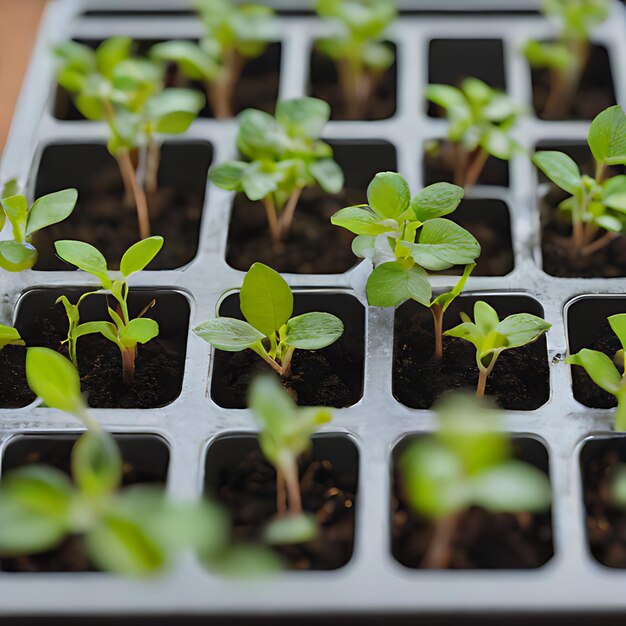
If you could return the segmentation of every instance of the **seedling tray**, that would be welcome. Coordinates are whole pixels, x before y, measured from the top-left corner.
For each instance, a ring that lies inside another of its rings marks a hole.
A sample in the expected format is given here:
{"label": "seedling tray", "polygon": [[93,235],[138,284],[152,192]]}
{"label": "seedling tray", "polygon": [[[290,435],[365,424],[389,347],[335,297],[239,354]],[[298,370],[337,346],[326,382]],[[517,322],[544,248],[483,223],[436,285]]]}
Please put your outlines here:
{"label": "seedling tray", "polygon": [[[219,616],[500,614],[626,611],[623,571],[600,566],[587,547],[580,464],[581,452],[589,440],[624,439],[611,433],[613,410],[588,408],[573,398],[570,368],[563,362],[568,345],[577,344],[572,315],[577,303],[593,294],[596,313],[626,292],[626,278],[561,279],[550,276],[541,270],[539,181],[528,158],[521,154],[511,161],[506,184],[475,186],[468,198],[502,202],[510,214],[514,268],[503,276],[470,277],[467,297],[524,295],[554,325],[547,336],[550,398],[540,407],[529,411],[505,411],[505,430],[539,441],[547,449],[554,500],[552,510],[554,556],[540,569],[521,571],[429,571],[407,569],[392,557],[390,531],[392,456],[395,445],[406,435],[430,432],[436,426],[433,412],[409,408],[395,399],[392,390],[394,311],[365,307],[364,286],[369,269],[365,262],[342,274],[284,274],[297,294],[324,296],[342,294],[357,300],[364,314],[363,396],[353,405],[334,411],[334,420],[318,436],[349,439],[358,451],[358,488],[354,550],[350,563],[334,571],[300,572],[287,571],[261,583],[239,583],[210,574],[191,557],[163,577],[144,583],[99,573],[0,574],[0,616],[53,615],[190,615]],[[550,38],[552,28],[535,12],[538,2],[515,2],[516,14],[506,15],[507,2],[473,2],[479,10],[499,9],[497,16],[472,15],[464,2],[414,2],[388,34],[398,52],[397,112],[389,119],[367,122],[330,122],[326,139],[358,146],[360,141],[385,142],[395,150],[396,163],[385,163],[380,169],[399,169],[415,191],[423,186],[423,142],[445,137],[445,121],[428,116],[423,92],[428,80],[429,43],[435,39],[494,40],[501,52],[489,57],[488,73],[499,72],[509,94],[531,112],[530,69],[517,52],[528,38]],[[102,144],[107,136],[104,125],[82,121],[61,121],[54,117],[55,84],[49,45],[65,38],[100,40],[119,33],[146,40],[199,37],[201,26],[184,8],[168,13],[172,3],[146,0],[127,14],[128,2],[53,2],[46,13],[2,163],[1,180],[16,176],[34,193],[42,152],[48,146]],[[115,434],[161,437],[169,449],[167,489],[178,496],[197,497],[204,489],[207,455],[218,438],[256,432],[249,410],[222,408],[210,396],[216,361],[210,346],[188,332],[182,392],[170,405],[152,409],[94,409],[94,415]],[[191,327],[215,314],[227,295],[241,285],[243,273],[230,267],[225,260],[232,195],[207,184],[196,257],[178,270],[147,271],[134,282],[136,288],[168,290],[180,294],[189,302]],[[305,95],[311,46],[325,28],[314,18],[282,2],[280,99]],[[76,424],[57,411],[32,405],[21,409],[0,410],[0,452],[5,463],[25,437],[63,437],[76,432]],[[70,271],[30,271],[15,275],[2,274],[0,308],[2,322],[13,321],[27,291],[93,287],[90,277]],[[612,17],[594,34],[594,42],[607,48],[617,102],[626,105],[626,17],[623,5],[615,1]],[[514,136],[530,154],[540,141],[559,145],[585,142],[588,122],[544,122],[529,114],[520,121]],[[201,118],[176,143],[208,144],[213,163],[233,157],[237,124]],[[364,191],[371,172],[360,177],[354,175]],[[443,287],[450,280],[439,276],[434,285]]]}

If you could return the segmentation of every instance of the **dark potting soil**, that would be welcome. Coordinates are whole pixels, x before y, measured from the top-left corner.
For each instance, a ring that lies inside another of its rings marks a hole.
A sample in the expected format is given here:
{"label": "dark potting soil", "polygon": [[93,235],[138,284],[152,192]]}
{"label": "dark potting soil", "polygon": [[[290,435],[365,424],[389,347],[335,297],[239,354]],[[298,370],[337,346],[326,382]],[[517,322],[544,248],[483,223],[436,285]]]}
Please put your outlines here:
{"label": "dark potting soil", "polygon": [[[334,344],[318,351],[298,350],[294,353],[291,376],[281,379],[284,385],[300,406],[330,406],[338,408],[355,404],[362,397],[362,356],[363,346],[358,344],[346,333]],[[260,374],[273,372],[272,368],[251,350],[234,353],[215,350],[211,395],[214,401],[224,408],[246,408],[248,388],[253,379]]]}
{"label": "dark potting soil", "polygon": [[[331,120],[343,120],[356,119],[347,114],[342,90],[340,86],[334,61],[314,50],[311,57],[309,95],[324,100],[330,104],[332,113]],[[382,76],[378,85],[368,102],[366,120],[379,120],[389,118],[395,114],[397,105],[397,68],[395,62]]]}
{"label": "dark potting soil", "polygon": [[[592,46],[587,66],[582,78],[577,92],[564,116],[558,119],[568,119],[591,120],[601,112],[616,103],[615,94],[611,71],[611,66],[607,50],[600,46]],[[533,106],[537,115],[543,119],[542,113],[553,79],[550,71],[545,69],[531,69],[531,77],[533,88]]]}
{"label": "dark potting soil", "polygon": [[586,511],[586,520],[587,536],[591,553],[601,564],[614,568],[626,568],[626,512],[612,503],[611,492],[611,483],[616,467],[626,460],[623,453],[623,439],[593,440],[587,443],[581,455],[581,469],[583,480],[583,494]]}
{"label": "dark potting soil", "polygon": [[[318,538],[308,543],[277,547],[277,551],[291,569],[304,570],[330,570],[339,568],[349,561],[353,552],[355,509],[356,475],[339,473],[330,460],[314,458],[311,454],[300,461],[300,481],[304,511],[314,514],[320,528],[320,534]],[[276,514],[276,472],[258,450],[246,454],[234,470],[222,470],[218,478],[217,498],[229,511],[233,527],[233,539],[241,541],[260,541],[263,528]]]}
{"label": "dark potting soil", "polygon": [[339,194],[329,195],[316,188],[305,190],[297,207],[289,238],[285,242],[274,245],[270,236],[265,211],[262,203],[249,201],[243,194],[236,194],[231,216],[226,259],[230,267],[246,272],[254,262],[263,262],[279,272],[322,274],[342,273],[352,268],[358,261],[352,252],[351,245],[354,235],[347,230],[331,224],[330,217],[344,207],[364,203],[366,193],[361,189],[345,189]]}
{"label": "dark potting soil", "polygon": [[0,352],[0,380],[2,380],[0,387],[0,408],[19,408],[24,407],[34,401],[35,396],[30,389],[26,380],[25,365],[26,351],[25,347],[8,345],[3,348]]}
{"label": "dark potting soil", "polygon": [[[472,276],[502,276],[512,271],[514,266],[514,258],[509,230],[508,241],[506,235],[489,223],[471,220],[452,219],[475,237],[481,246],[481,253],[476,262],[476,268],[472,271]],[[455,274],[462,274],[462,268],[455,270]],[[453,213],[449,218],[455,218]]]}
{"label": "dark potting soil", "polygon": [[[553,556],[551,517],[549,513],[539,515],[502,513],[490,513],[480,508],[475,507],[460,515],[453,541],[449,569],[528,569],[543,566]],[[392,499],[392,553],[401,564],[410,568],[420,568],[432,538],[434,527],[432,521],[415,513],[406,506],[399,475],[395,472]]]}
{"label": "dark potting soil", "polygon": [[[454,170],[457,159],[457,151],[454,144],[448,141],[439,141],[435,151],[424,150],[423,173],[425,186],[440,182],[454,183]],[[477,184],[507,187],[509,183],[509,169],[508,162],[494,157],[489,157],[478,179]]]}
{"label": "dark potting soil", "polygon": [[[394,337],[393,394],[400,402],[412,408],[429,409],[437,399],[448,390],[468,388],[475,390],[478,380],[478,369],[475,359],[475,348],[468,341],[452,337],[443,337],[444,354],[441,360],[433,360],[434,346],[433,316],[415,315],[401,308],[396,311],[396,320]],[[511,410],[535,410],[549,399],[549,372],[547,358],[531,345],[504,351],[500,356],[487,382],[486,395],[493,397],[501,408]]]}

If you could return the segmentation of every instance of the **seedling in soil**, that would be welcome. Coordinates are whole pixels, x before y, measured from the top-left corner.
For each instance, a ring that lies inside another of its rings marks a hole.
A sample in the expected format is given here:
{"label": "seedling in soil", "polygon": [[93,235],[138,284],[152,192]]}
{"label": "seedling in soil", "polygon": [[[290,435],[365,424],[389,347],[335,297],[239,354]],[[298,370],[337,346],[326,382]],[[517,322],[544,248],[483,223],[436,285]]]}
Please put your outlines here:
{"label": "seedling in soil", "polygon": [[548,69],[551,75],[550,88],[541,116],[546,119],[561,119],[566,114],[577,91],[588,62],[590,50],[590,35],[594,28],[606,20],[610,13],[610,0],[543,0],[543,12],[547,17],[555,19],[559,24],[559,32],[556,42],[545,43],[534,40],[528,41],[524,48],[524,52],[531,66],[540,69]]}
{"label": "seedling in soil", "polygon": [[229,191],[244,192],[251,201],[263,201],[272,239],[276,244],[288,237],[298,202],[304,189],[318,184],[327,193],[338,193],[343,188],[344,178],[341,168],[333,159],[333,149],[318,139],[330,117],[330,107],[326,102],[313,98],[300,98],[277,103],[275,118],[259,110],[249,109],[240,114],[237,146],[246,161],[232,161],[213,167],[209,172],[209,179],[218,186]]}
{"label": "seedling in soil", "polygon": [[[427,187],[411,199],[409,186],[401,175],[393,172],[378,173],[368,187],[368,204],[344,208],[331,218],[332,223],[358,235],[353,242],[353,251],[357,256],[371,260],[374,268],[367,281],[367,301],[371,306],[395,307],[410,299],[430,308],[434,318],[436,333],[436,357],[442,357],[441,333],[444,313],[453,300],[461,293],[480,253],[480,246],[474,237],[459,225],[442,217],[452,213],[458,206],[464,194],[462,188],[446,183],[437,183]],[[432,290],[427,272],[446,270],[456,265],[466,265],[463,274],[453,289],[432,299]]]}
{"label": "seedling in soil", "polygon": [[247,349],[253,350],[282,377],[290,377],[292,359],[296,349],[319,350],[332,344],[340,338],[344,330],[343,322],[333,314],[322,312],[312,312],[293,317],[293,294],[284,279],[272,269],[262,263],[255,263],[246,274],[240,293],[240,307],[246,320],[218,317],[201,324],[193,330],[200,337],[218,349],[230,352],[237,352]]}
{"label": "seedling in soil", "polygon": [[88,430],[73,445],[71,461],[72,481],[62,472],[50,466],[33,464],[8,472],[0,484],[0,554],[4,557],[18,557],[45,552],[56,548],[72,535],[82,536],[88,558],[98,569],[131,576],[149,576],[161,569],[181,550],[192,549],[215,555],[221,552],[229,531],[223,512],[207,502],[186,503],[170,501],[161,488],[139,485],[121,489],[123,468],[122,458],[116,442],[89,413],[81,392],[78,372],[69,361],[56,352],[43,348],[32,348],[27,351],[26,372],[30,387],[48,406],[68,413],[78,418]]}
{"label": "seedling in soil", "polygon": [[34,267],[39,254],[31,242],[32,236],[35,232],[66,219],[73,212],[77,199],[77,189],[68,189],[43,196],[35,201],[30,207],[25,196],[18,194],[14,184],[10,184],[4,188],[1,201],[0,220],[0,232],[8,220],[12,230],[12,239],[0,241],[0,268],[12,272],[18,272]]}
{"label": "seedling in soil", "polygon": [[22,346],[26,345],[22,339],[18,330],[12,327],[0,325],[0,350],[9,345]]}
{"label": "seedling in soil", "polygon": [[514,153],[522,148],[511,136],[511,130],[517,120],[520,110],[519,106],[503,92],[493,89],[481,80],[474,78],[466,78],[458,88],[443,84],[432,84],[427,87],[426,96],[430,101],[444,109],[449,122],[448,138],[455,148],[454,184],[467,188],[475,184],[479,178],[490,156],[503,160],[510,160]]}
{"label": "seedling in soil", "polygon": [[70,41],[55,47],[55,54],[61,61],[58,77],[59,84],[74,95],[75,106],[86,119],[107,122],[109,129],[108,149],[118,164],[126,192],[126,203],[136,207],[140,237],[145,240],[150,234],[150,220],[146,192],[156,192],[160,155],[160,145],[155,134],[179,134],[186,131],[204,105],[204,96],[195,90],[171,88],[164,89],[164,68],[160,63],[141,58],[132,58],[132,39],[125,37],[113,37],[103,42],[95,51],[85,45]]}
{"label": "seedling in soil", "polygon": [[620,341],[623,347],[614,355],[613,359],[598,350],[583,349],[577,353],[566,358],[566,364],[582,366],[595,384],[616,397],[617,401],[617,406],[614,426],[616,430],[621,432],[626,431],[626,380],[624,376],[624,350],[626,346],[626,314],[619,314],[608,317],[608,322]]}
{"label": "seedling in soil", "polygon": [[265,540],[271,544],[290,544],[307,542],[316,538],[318,530],[317,523],[313,516],[303,512],[300,484],[298,473],[298,458],[311,447],[311,435],[322,425],[332,420],[332,414],[325,408],[300,408],[281,385],[272,377],[259,377],[253,381],[250,389],[249,402],[252,413],[260,425],[259,444],[264,455],[275,468],[277,477],[277,515],[265,530]]}
{"label": "seedling in soil", "polygon": [[595,177],[581,174],[577,164],[566,154],[555,151],[541,151],[534,155],[533,162],[549,179],[571,196],[559,204],[558,208],[572,213],[572,255],[580,258],[590,255],[602,249],[623,233],[626,226],[626,176],[620,174],[607,179],[607,167],[626,164],[626,115],[620,106],[616,105],[605,110],[594,119],[588,132],[588,143],[596,164]]}
{"label": "seedling in soil", "polygon": [[463,514],[475,505],[493,513],[543,513],[550,507],[551,491],[549,480],[539,469],[527,463],[512,458],[511,437],[500,431],[499,413],[482,403],[461,394],[446,398],[437,408],[439,428],[434,434],[421,437],[404,451],[398,461],[399,477],[407,504],[418,514],[432,519],[434,525],[432,537],[422,563],[423,568],[442,569],[448,568],[452,557],[455,536],[462,522]]}
{"label": "seedling in soil", "polygon": [[278,29],[273,10],[266,6],[249,4],[238,6],[231,0],[196,0],[195,5],[205,26],[206,33],[199,43],[181,40],[176,40],[160,43],[153,46],[150,53],[153,58],[176,63],[181,71],[188,79],[201,82],[204,86],[210,104],[215,117],[221,119],[232,117],[234,91],[245,65],[251,60],[260,56],[266,51],[269,42],[277,39]]}
{"label": "seedling in soil", "polygon": [[[155,236],[133,244],[124,254],[120,264],[121,279],[109,274],[105,257],[95,247],[83,242],[66,240],[56,241],[55,246],[57,253],[62,259],[97,278],[105,291],[111,293],[117,303],[116,310],[108,306],[108,312],[113,322],[98,321],[79,323],[78,307],[87,294],[83,295],[76,305],[72,305],[67,299],[60,299],[66,310],[69,322],[68,345],[72,359],[76,360],[76,341],[82,336],[99,333],[119,347],[122,359],[123,377],[126,384],[133,384],[138,344],[144,344],[158,336],[159,330],[157,322],[143,316],[154,304],[154,300],[134,319],[130,318],[127,300],[129,292],[128,279],[134,274],[142,270],[152,261],[163,245],[163,238]],[[91,293],[101,293],[97,291]]]}
{"label": "seedling in soil", "polygon": [[479,371],[479,377],[476,394],[479,398],[484,396],[487,380],[493,369],[500,354],[506,350],[521,347],[534,342],[551,328],[551,324],[539,317],[528,313],[513,314],[500,321],[497,313],[490,305],[483,301],[477,301],[474,308],[474,323],[467,314],[461,312],[463,323],[445,332],[446,336],[461,338],[473,344],[476,349],[476,361]]}
{"label": "seedling in soil", "polygon": [[337,34],[317,42],[317,50],[335,62],[348,117],[357,119],[365,117],[370,99],[386,70],[390,68],[394,61],[394,53],[392,47],[380,40],[387,28],[397,18],[397,11],[394,0],[316,0],[316,10],[319,16],[329,20],[329,28],[336,30]]}

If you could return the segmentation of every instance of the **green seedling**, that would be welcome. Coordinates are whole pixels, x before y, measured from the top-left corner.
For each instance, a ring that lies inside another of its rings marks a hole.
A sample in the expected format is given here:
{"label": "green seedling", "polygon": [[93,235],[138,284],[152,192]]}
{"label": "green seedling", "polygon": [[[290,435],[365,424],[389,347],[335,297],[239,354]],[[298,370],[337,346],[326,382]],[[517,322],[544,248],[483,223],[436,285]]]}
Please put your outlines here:
{"label": "green seedling", "polygon": [[463,514],[475,505],[493,513],[544,513],[550,508],[551,490],[548,476],[532,465],[512,458],[511,437],[500,431],[499,413],[473,398],[459,394],[443,400],[437,407],[439,427],[434,434],[420,437],[401,454],[398,464],[398,475],[406,503],[416,513],[431,519],[434,525],[433,534],[422,562],[424,568],[440,569],[449,568],[455,536],[463,520]]}
{"label": "green seedling", "polygon": [[559,32],[555,42],[546,43],[534,40],[528,41],[524,48],[524,53],[532,67],[550,70],[550,89],[541,114],[544,119],[559,119],[565,116],[578,89],[580,82],[588,63],[590,48],[590,36],[592,31],[610,16],[610,0],[543,0],[543,13],[549,18],[555,19],[559,25]]}
{"label": "green seedling", "polygon": [[25,346],[25,343],[22,339],[18,330],[12,327],[0,325],[0,350],[10,345],[17,346]]}
{"label": "green seedling", "polygon": [[68,189],[43,196],[36,200],[30,207],[25,196],[18,194],[14,184],[9,184],[3,190],[0,211],[0,232],[8,221],[12,231],[12,239],[0,241],[0,267],[6,271],[17,272],[32,268],[37,261],[38,253],[32,243],[33,234],[46,227],[60,222],[68,217],[72,212],[75,206],[78,194],[76,189]]}
{"label": "green seedling", "polygon": [[334,315],[323,312],[312,312],[293,317],[293,294],[284,279],[272,269],[260,263],[254,263],[246,274],[240,292],[240,306],[246,321],[233,318],[218,317],[201,324],[193,330],[200,337],[218,349],[235,353],[250,348],[266,362],[282,377],[290,376],[293,355],[296,349],[319,350],[332,344],[343,334],[344,328],[342,321]]}
{"label": "green seedling", "polygon": [[95,51],[87,46],[71,41],[58,45],[54,51],[59,60],[58,83],[73,95],[76,107],[86,119],[106,122],[109,129],[108,149],[118,164],[126,192],[127,203],[136,206],[140,236],[143,240],[150,235],[150,220],[146,192],[156,192],[160,155],[160,145],[156,136],[162,134],[179,134],[186,131],[204,105],[204,98],[201,93],[188,89],[164,88],[164,68],[161,63],[132,56],[132,39],[125,37],[113,37],[103,42]]}
{"label": "green seedling", "polygon": [[483,301],[477,301],[474,307],[474,323],[467,314],[460,312],[463,323],[445,332],[446,336],[461,338],[473,344],[476,349],[476,361],[479,371],[479,378],[476,392],[476,396],[480,398],[484,395],[487,381],[499,356],[503,351],[524,346],[536,341],[551,328],[551,324],[539,317],[528,313],[513,314],[500,321],[497,313],[490,305]]}
{"label": "green seedling", "polygon": [[73,365],[58,353],[44,348],[29,348],[26,360],[26,373],[30,387],[48,406],[68,413],[78,418],[88,429],[73,446],[71,460],[71,480],[66,474],[52,467],[39,464],[28,465],[4,474],[0,483],[0,554],[4,557],[19,557],[53,550],[71,536],[83,537],[87,557],[98,569],[130,576],[146,577],[157,573],[180,551],[190,549],[207,554],[220,555],[229,535],[228,524],[222,511],[208,502],[183,503],[169,500],[162,488],[143,485],[122,488],[123,461],[116,442],[89,413],[80,391],[79,375]]}
{"label": "green seedling", "polygon": [[541,151],[534,155],[533,162],[547,177],[571,196],[559,204],[559,209],[571,213],[572,225],[572,256],[586,257],[604,248],[617,237],[623,234],[626,227],[626,176],[620,175],[607,178],[607,167],[626,164],[626,115],[620,106],[613,106],[598,115],[591,124],[588,135],[588,144],[595,160],[596,168],[594,177],[582,174],[577,165],[570,157],[563,153],[555,151]]}
{"label": "green seedling", "polygon": [[333,159],[333,149],[319,138],[330,116],[330,107],[326,102],[312,98],[299,98],[278,103],[275,117],[258,110],[248,109],[239,115],[238,149],[246,161],[232,161],[213,167],[209,172],[209,179],[218,186],[229,191],[243,192],[252,201],[263,201],[272,239],[275,244],[285,239],[289,234],[298,202],[304,188],[318,185],[328,193],[338,193],[343,188],[344,178],[341,168]]}
{"label": "green seedling", "polygon": [[[462,291],[480,253],[480,246],[474,237],[459,225],[442,217],[454,212],[464,195],[463,188],[446,183],[437,183],[424,189],[411,199],[409,185],[399,173],[386,172],[377,174],[368,187],[368,204],[344,208],[331,218],[332,223],[358,235],[353,243],[353,251],[359,257],[372,260],[374,268],[368,279],[366,289],[369,305],[383,307],[395,307],[410,299],[430,308],[434,318],[436,334],[435,357],[440,358],[443,352],[441,334],[444,313],[451,303]],[[465,265],[464,273],[452,290],[433,298],[428,272],[446,270],[456,265]]]}
{"label": "green seedling", "polygon": [[316,0],[316,10],[319,16],[328,20],[330,28],[338,33],[317,42],[317,50],[335,62],[348,116],[356,119],[365,117],[370,99],[385,71],[391,67],[395,59],[393,48],[381,40],[387,28],[397,18],[397,11],[394,0]]}
{"label": "green seedling", "polygon": [[181,71],[188,79],[201,82],[206,90],[207,97],[215,117],[221,119],[233,117],[233,98],[236,85],[246,64],[251,60],[260,56],[266,51],[269,42],[276,40],[279,35],[277,23],[272,9],[266,6],[249,4],[237,5],[231,0],[196,0],[195,5],[205,26],[205,34],[198,43],[182,40],[167,41],[153,46],[150,53],[153,58],[176,63]]}
{"label": "green seedling", "polygon": [[617,314],[607,318],[610,325],[623,347],[614,355],[613,359],[598,350],[583,349],[577,353],[566,358],[566,363],[583,367],[594,383],[617,398],[617,407],[614,426],[615,430],[622,432],[626,431],[626,379],[624,375],[624,350],[626,346],[626,314]]}
{"label": "green seedling", "polygon": [[76,360],[76,341],[82,336],[99,333],[119,347],[121,353],[124,382],[133,385],[138,344],[144,344],[158,336],[159,327],[156,321],[142,316],[155,304],[153,300],[136,318],[131,319],[127,302],[129,291],[128,278],[142,270],[152,261],[163,245],[163,237],[154,236],[133,244],[123,255],[120,265],[121,278],[117,278],[109,273],[105,258],[96,248],[84,242],[65,240],[57,241],[54,246],[60,258],[97,278],[105,292],[110,292],[117,303],[116,310],[108,306],[108,312],[112,322],[99,321],[79,323],[78,307],[87,294],[83,295],[76,305],[72,305],[67,299],[60,299],[65,307],[69,323],[69,331],[67,341],[72,360]]}
{"label": "green seedling", "polygon": [[510,160],[516,151],[521,150],[520,145],[511,137],[511,131],[518,118],[520,107],[503,92],[493,89],[482,81],[475,78],[466,78],[458,88],[443,84],[434,84],[427,87],[426,96],[429,100],[445,110],[449,122],[448,138],[455,148],[454,175],[455,184],[467,188],[476,183],[490,156],[503,160]]}
{"label": "green seedling", "polygon": [[311,448],[311,436],[321,425],[331,421],[332,415],[327,409],[317,408],[300,408],[274,377],[261,377],[254,380],[250,388],[249,403],[252,413],[260,425],[259,443],[264,456],[276,468],[277,492],[277,515],[265,529],[266,542],[273,544],[288,544],[301,543],[314,540],[318,533],[317,523],[313,516],[303,511],[298,466],[298,458]]}

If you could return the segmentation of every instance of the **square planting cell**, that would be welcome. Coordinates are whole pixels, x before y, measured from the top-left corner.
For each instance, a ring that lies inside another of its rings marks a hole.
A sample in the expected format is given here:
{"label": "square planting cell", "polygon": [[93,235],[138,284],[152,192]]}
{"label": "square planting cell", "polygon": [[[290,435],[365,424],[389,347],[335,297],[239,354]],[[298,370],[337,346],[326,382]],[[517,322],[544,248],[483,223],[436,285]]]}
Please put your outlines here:
{"label": "square planting cell", "polygon": [[297,207],[290,237],[284,242],[275,246],[271,241],[265,211],[261,202],[250,202],[243,193],[235,196],[231,214],[226,256],[227,263],[235,269],[247,271],[254,262],[260,261],[280,272],[319,274],[333,274],[342,273],[352,268],[357,263],[350,246],[354,235],[330,223],[331,216],[344,207],[365,203],[367,187],[378,171],[397,171],[396,151],[392,144],[381,140],[332,140],[327,142],[334,148],[334,157],[344,170],[345,178],[345,189],[337,195],[327,194],[317,187],[305,190]]}
{"label": "square planting cell", "polygon": [[[618,237],[607,246],[589,255],[573,255],[571,213],[558,210],[558,204],[570,195],[550,182],[542,172],[537,170],[538,180],[541,187],[536,194],[541,220],[541,238],[542,270],[553,276],[573,278],[610,278],[626,276],[626,237]],[[556,151],[563,152],[572,158],[578,165],[581,172],[590,176],[595,176],[595,162],[586,142],[566,141],[546,141],[538,143],[535,151]],[[607,169],[607,177],[624,174],[626,170],[623,166],[615,166]],[[602,233],[597,233],[596,238],[600,237]]]}
{"label": "square planting cell", "polygon": [[[476,388],[478,377],[474,346],[465,340],[443,336],[444,355],[440,361],[433,358],[435,339],[433,317],[430,310],[413,301],[409,301],[397,308],[395,318],[392,392],[398,401],[411,408],[429,409],[444,392],[454,389]],[[486,395],[493,397],[501,408],[512,410],[535,410],[547,402],[550,393],[548,361],[545,336],[541,336],[535,343],[505,351],[500,355],[487,383]],[[475,301],[483,300],[494,308],[501,319],[515,313],[530,313],[543,318],[543,309],[537,301],[527,295],[502,293],[498,294],[471,294],[459,296],[449,307],[444,317],[444,331],[461,323],[460,313],[464,312],[472,318]]]}
{"label": "square planting cell", "polygon": [[[607,319],[611,315],[626,313],[626,296],[617,295],[605,296],[590,295],[577,297],[565,306],[567,328],[568,350],[569,354],[574,354],[585,348],[600,351],[613,359],[617,351],[622,348],[621,343],[611,328]],[[581,366],[570,366],[574,398],[586,406],[593,408],[612,408],[616,406],[616,398],[596,385]]]}
{"label": "square planting cell", "polygon": [[[273,114],[278,97],[282,50],[280,42],[272,42],[261,56],[246,63],[242,70],[241,77],[236,86],[233,96],[233,114],[235,115],[247,108],[257,108]],[[53,116],[62,121],[86,120],[73,104],[71,95],[62,86],[57,86],[53,107]],[[191,88],[205,93],[204,86],[199,82],[190,80],[181,74],[174,64],[169,64],[166,71],[165,82],[166,87]],[[136,38],[133,44],[133,55],[147,56],[152,46],[163,41],[158,39],[146,39]],[[95,49],[103,41],[91,39],[74,39],[78,42]],[[199,116],[209,118],[213,117],[212,107],[208,102]],[[140,12],[144,16],[150,12]]]}
{"label": "square planting cell", "polygon": [[396,62],[381,75],[376,77],[372,94],[367,103],[367,110],[360,115],[356,116],[348,110],[340,83],[336,64],[333,60],[319,53],[314,45],[311,51],[309,71],[308,95],[327,101],[331,107],[333,120],[352,120],[356,119],[379,120],[390,118],[396,113],[397,101],[397,47],[387,41],[388,46],[393,50]]}
{"label": "square planting cell", "polygon": [[[103,253],[111,269],[117,268],[124,251],[139,239],[136,209],[134,203],[126,201],[118,165],[103,143],[54,143],[45,147],[38,162],[35,183],[35,197],[70,187],[78,188],[78,202],[71,216],[62,222],[38,232],[34,238],[34,244],[39,251],[39,260],[35,268],[41,270],[59,270],[68,268],[55,254],[54,241],[62,239],[76,239],[92,244]],[[206,141],[166,141],[162,147],[157,191],[147,196],[153,235],[162,235],[165,240],[163,248],[148,269],[175,269],[190,263],[197,255],[201,217],[202,218],[208,170],[213,158],[213,147]]]}
{"label": "square planting cell", "polygon": [[[116,345],[98,334],[81,337],[77,343],[78,362],[83,390],[87,395],[90,406],[101,408],[157,408],[171,403],[180,395],[183,381],[190,307],[187,297],[176,291],[161,288],[157,289],[131,289],[128,301],[131,318],[137,315],[154,300],[156,304],[145,314],[159,323],[160,335],[147,344],[138,346],[134,385],[123,383],[120,351]],[[42,346],[58,350],[67,335],[67,318],[62,305],[54,303],[60,295],[66,295],[73,304],[86,289],[68,287],[54,289],[36,288],[25,292],[18,301],[15,325],[29,346]],[[86,298],[81,305],[81,322],[108,320],[107,306],[115,306],[112,296],[97,294]]]}
{"label": "square planting cell", "polygon": [[[599,45],[590,45],[587,65],[573,99],[567,110],[561,111],[551,119],[584,120],[591,120],[602,111],[616,103],[616,98],[609,55],[606,47]],[[548,69],[530,69],[532,89],[532,102],[535,113],[540,119],[546,119],[543,114],[551,84],[556,80]]]}
{"label": "square planting cell", "polygon": [[[542,567],[553,555],[551,513],[535,514],[492,513],[478,507],[473,507],[462,514],[453,537],[449,569],[528,569]],[[394,558],[407,568],[421,568],[425,555],[433,536],[434,525],[432,521],[408,508],[401,478],[398,472],[398,461],[403,451],[421,435],[407,435],[395,446],[392,457],[391,547]],[[549,476],[549,460],[547,451],[543,444],[534,438],[516,436],[513,440],[513,453],[515,458],[534,465]]]}
{"label": "square planting cell", "polygon": [[[355,297],[344,293],[295,291],[294,296],[294,316],[310,312],[327,312],[335,315],[341,319],[345,329],[343,335],[333,344],[318,351],[298,350],[294,353],[291,376],[282,381],[300,405],[344,407],[355,404],[362,397],[364,374],[365,308]],[[247,404],[247,395],[249,384],[255,376],[263,372],[272,372],[271,368],[260,357],[250,350],[239,352],[227,352],[214,349],[211,383],[211,397],[215,403],[224,408],[245,408]],[[242,319],[238,293],[227,296],[219,306],[219,316]]]}
{"label": "square planting cell", "polygon": [[[346,565],[351,559],[354,547],[354,529],[358,498],[359,451],[353,441],[345,435],[321,434],[314,436],[312,450],[303,456],[299,464],[300,481],[304,511],[314,514],[320,528],[320,536],[312,542],[281,547],[276,549],[287,567],[299,570],[334,570]],[[210,445],[206,453],[204,486],[205,494],[223,504],[232,518],[234,541],[249,542],[260,542],[263,526],[276,515],[276,472],[261,454],[256,435],[242,434],[230,434],[216,438]]]}
{"label": "square planting cell", "polygon": [[594,436],[585,442],[580,454],[580,468],[582,480],[582,494],[586,515],[586,536],[590,553],[600,564],[613,568],[626,568],[626,511],[615,504],[611,496],[612,482],[618,467],[626,462],[626,436]]}
{"label": "square planting cell", "polygon": [[[116,434],[115,439],[121,451],[123,462],[123,485],[143,484],[164,485],[167,479],[169,460],[169,446],[160,436],[143,434]],[[69,475],[71,454],[72,447],[78,438],[79,434],[30,434],[16,436],[9,440],[2,457],[2,474],[26,465],[39,464],[51,466]],[[6,572],[80,572],[95,571],[85,554],[83,542],[80,537],[71,537],[55,549],[48,552],[26,557],[3,559],[0,563],[0,570]]]}

